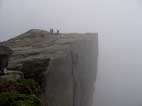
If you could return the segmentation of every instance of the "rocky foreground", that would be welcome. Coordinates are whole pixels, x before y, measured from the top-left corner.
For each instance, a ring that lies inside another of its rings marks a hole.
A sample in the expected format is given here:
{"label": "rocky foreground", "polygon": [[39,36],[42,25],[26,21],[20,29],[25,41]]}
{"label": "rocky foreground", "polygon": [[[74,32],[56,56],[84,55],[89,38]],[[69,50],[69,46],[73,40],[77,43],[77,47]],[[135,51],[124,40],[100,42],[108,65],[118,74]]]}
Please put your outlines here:
{"label": "rocky foreground", "polygon": [[1,43],[3,45],[10,47],[14,52],[12,56],[9,61],[8,70],[14,71],[18,71],[23,72],[25,79],[29,80],[33,80],[39,84],[41,91],[39,97],[43,106],[91,106],[92,104],[94,89],[94,85],[96,78],[97,67],[98,45],[98,38],[97,34],[93,33],[77,34],[79,33],[59,34],[60,35],[55,34],[51,34],[47,31],[37,29],[33,29],[29,31],[18,36],[17,37]]}

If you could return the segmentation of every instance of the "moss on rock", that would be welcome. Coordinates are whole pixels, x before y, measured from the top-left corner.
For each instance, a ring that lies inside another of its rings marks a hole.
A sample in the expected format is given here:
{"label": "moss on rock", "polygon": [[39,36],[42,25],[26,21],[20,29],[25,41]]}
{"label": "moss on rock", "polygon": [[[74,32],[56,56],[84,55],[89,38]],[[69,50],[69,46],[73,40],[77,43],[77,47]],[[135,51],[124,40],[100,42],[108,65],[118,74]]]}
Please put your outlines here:
{"label": "moss on rock", "polygon": [[21,80],[14,81],[8,80],[0,80],[0,106],[41,106],[40,99],[39,100],[40,92],[40,87],[38,83],[33,80],[25,79]]}
{"label": "moss on rock", "polygon": [[34,96],[32,95],[23,94],[11,93],[1,93],[0,96],[0,106],[42,106],[40,104],[40,100]]}

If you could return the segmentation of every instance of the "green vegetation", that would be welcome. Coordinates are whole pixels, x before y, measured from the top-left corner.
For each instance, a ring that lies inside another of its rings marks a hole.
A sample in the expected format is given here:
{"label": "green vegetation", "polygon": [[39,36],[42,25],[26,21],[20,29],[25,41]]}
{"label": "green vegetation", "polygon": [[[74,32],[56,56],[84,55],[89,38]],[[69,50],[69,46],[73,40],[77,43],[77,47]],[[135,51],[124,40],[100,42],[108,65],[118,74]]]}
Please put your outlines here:
{"label": "green vegetation", "polygon": [[40,106],[40,102],[37,97],[30,95],[24,94],[10,93],[1,93],[0,96],[0,106]]}
{"label": "green vegetation", "polygon": [[40,103],[41,105],[39,97],[40,93],[40,87],[38,83],[33,80],[28,79],[27,81],[27,79],[23,79],[23,80],[12,81],[8,80],[0,80],[0,106],[41,106]]}
{"label": "green vegetation", "polygon": [[46,69],[49,63],[50,59],[42,59],[44,60],[37,59],[33,59],[35,60],[27,61],[26,61],[22,63],[23,65],[22,69],[20,70],[24,73],[24,77],[27,79],[32,79],[39,83],[40,85],[43,81],[43,75],[42,75],[45,70],[46,72]]}
{"label": "green vegetation", "polygon": [[0,106],[41,106],[40,97],[40,95],[43,90],[44,89],[41,89],[42,84],[44,79],[43,74],[46,69],[48,65],[50,60],[48,59],[43,60],[37,59],[30,61],[26,61],[21,64],[23,64],[21,69],[19,71],[23,73],[25,79],[21,78],[17,79],[17,76],[14,76],[17,74],[10,73],[12,74],[2,76],[0,80]]}

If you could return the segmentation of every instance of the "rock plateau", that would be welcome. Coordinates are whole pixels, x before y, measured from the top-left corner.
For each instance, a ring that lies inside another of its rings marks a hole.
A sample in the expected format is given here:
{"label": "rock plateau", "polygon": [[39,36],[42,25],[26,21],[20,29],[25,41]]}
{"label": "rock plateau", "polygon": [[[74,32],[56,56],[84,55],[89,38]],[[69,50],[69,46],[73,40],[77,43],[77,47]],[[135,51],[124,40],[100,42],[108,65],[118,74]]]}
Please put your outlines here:
{"label": "rock plateau", "polygon": [[98,37],[96,33],[86,33],[82,34],[76,33],[61,34],[57,35],[55,34],[51,34],[47,31],[37,29],[33,29],[5,42],[1,42],[1,44],[10,47],[14,51],[12,56],[9,62],[8,69],[11,70],[22,71],[25,78],[32,78],[40,83],[42,87],[42,93],[41,97],[43,106],[91,106],[93,100],[94,86],[96,78],[97,68],[98,46]]}

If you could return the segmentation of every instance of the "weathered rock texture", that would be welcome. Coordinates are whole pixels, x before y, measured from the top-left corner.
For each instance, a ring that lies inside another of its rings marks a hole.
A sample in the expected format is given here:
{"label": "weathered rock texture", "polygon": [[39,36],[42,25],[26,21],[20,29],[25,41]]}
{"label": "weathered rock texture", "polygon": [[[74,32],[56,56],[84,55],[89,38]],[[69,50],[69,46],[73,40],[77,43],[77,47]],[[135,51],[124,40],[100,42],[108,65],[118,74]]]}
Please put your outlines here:
{"label": "weathered rock texture", "polygon": [[27,32],[17,37],[1,43],[9,47],[14,51],[13,55],[10,60],[8,68],[12,70],[19,70],[24,72],[26,78],[33,78],[41,83],[43,88],[42,96],[43,106],[91,106],[93,98],[94,86],[95,81],[96,77],[97,67],[98,45],[98,41],[97,34],[92,33],[79,34],[75,33],[56,35],[51,35],[49,32],[36,29]]}

